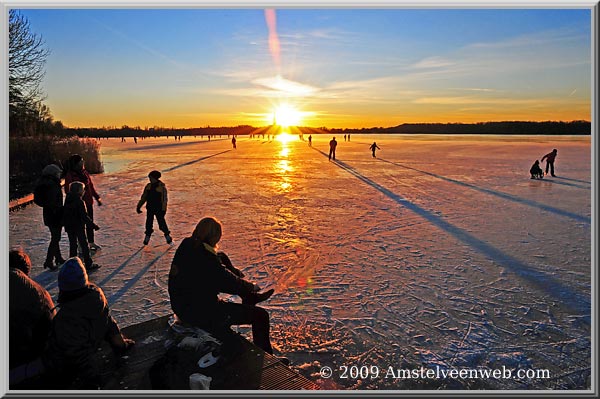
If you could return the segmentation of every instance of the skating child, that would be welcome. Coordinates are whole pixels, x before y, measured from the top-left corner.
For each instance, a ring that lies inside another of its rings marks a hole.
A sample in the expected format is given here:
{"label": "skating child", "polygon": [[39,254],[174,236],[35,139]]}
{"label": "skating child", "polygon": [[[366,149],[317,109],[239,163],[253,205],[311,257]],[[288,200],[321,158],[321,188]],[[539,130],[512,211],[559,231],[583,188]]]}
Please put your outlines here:
{"label": "skating child", "polygon": [[65,200],[63,214],[63,223],[69,239],[70,257],[74,257],[78,255],[77,250],[79,244],[86,269],[89,272],[101,267],[93,262],[90,254],[90,250],[86,234],[86,227],[90,227],[95,230],[99,230],[99,226],[92,221],[87,212],[86,205],[82,198],[84,194],[85,186],[82,182],[75,181],[70,184],[69,191]]}
{"label": "skating child", "polygon": [[150,181],[145,187],[136,210],[138,214],[142,212],[141,208],[145,202],[147,212],[146,219],[144,245],[148,244],[153,232],[153,228],[154,216],[156,218],[159,228],[164,234],[167,244],[171,244],[172,240],[165,218],[168,200],[166,185],[160,180],[161,172],[154,170],[149,173],[148,177]]}

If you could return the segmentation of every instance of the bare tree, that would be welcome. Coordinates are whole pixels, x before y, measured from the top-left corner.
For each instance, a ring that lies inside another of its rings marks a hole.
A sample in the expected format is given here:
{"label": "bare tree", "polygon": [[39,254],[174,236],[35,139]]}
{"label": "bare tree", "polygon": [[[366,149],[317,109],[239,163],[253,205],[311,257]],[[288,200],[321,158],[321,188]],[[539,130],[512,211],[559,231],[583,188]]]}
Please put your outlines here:
{"label": "bare tree", "polygon": [[14,122],[19,124],[23,122],[15,119],[35,117],[39,113],[40,105],[44,98],[42,83],[45,73],[44,65],[49,52],[40,36],[31,32],[28,20],[16,10],[10,9],[9,14],[9,101],[10,115]]}

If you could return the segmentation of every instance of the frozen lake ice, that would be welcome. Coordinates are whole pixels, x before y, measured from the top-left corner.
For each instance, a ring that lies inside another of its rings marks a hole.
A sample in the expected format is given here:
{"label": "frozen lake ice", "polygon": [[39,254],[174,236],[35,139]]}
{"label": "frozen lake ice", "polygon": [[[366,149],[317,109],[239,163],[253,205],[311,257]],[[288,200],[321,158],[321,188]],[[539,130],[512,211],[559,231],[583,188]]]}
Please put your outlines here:
{"label": "frozen lake ice", "polygon": [[[166,279],[172,257],[182,239],[190,235],[199,219],[210,214],[223,222],[224,233],[220,246],[249,279],[277,292],[263,306],[270,311],[274,349],[290,358],[295,369],[329,389],[589,389],[591,368],[591,137],[511,136],[354,135],[348,143],[338,134],[337,161],[327,161],[329,135],[313,135],[313,145],[298,139],[287,142],[240,136],[234,150],[228,137],[171,139],[159,138],[122,142],[118,139],[101,140],[105,174],[92,176],[105,206],[95,206],[95,220],[101,227],[96,240],[103,248],[93,258],[103,267],[90,277],[104,289],[116,320],[125,326],[170,313]],[[9,214],[9,246],[21,246],[30,254],[34,265],[31,276],[57,297],[57,274],[41,269],[50,235],[42,222],[41,208],[33,205]],[[175,242],[169,247],[156,227],[149,246],[142,245],[145,215],[134,212],[150,170],[159,169],[170,194],[166,219]],[[431,379],[382,378],[387,368],[496,369],[504,367],[514,370],[547,370],[549,378]],[[557,147],[556,177],[531,181],[528,172],[532,162]],[[342,378],[340,367],[378,366],[382,373],[376,378]],[[333,368],[334,376],[325,382],[318,374],[323,365]],[[381,149],[373,159],[368,146],[375,140]],[[68,253],[68,241],[64,233],[61,245],[65,258]]]}

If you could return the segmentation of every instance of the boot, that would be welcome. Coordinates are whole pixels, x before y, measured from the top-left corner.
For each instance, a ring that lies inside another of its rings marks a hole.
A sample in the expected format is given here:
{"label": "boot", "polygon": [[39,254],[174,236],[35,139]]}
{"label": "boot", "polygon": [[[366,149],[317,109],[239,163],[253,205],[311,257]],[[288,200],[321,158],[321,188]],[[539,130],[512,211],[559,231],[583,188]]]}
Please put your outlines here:
{"label": "boot", "polygon": [[169,244],[173,243],[171,242],[173,241],[171,236],[169,235],[171,234],[165,234],[166,243]]}
{"label": "boot", "polygon": [[146,234],[143,242],[144,245],[148,245],[148,244],[150,240],[151,236],[150,234]]}

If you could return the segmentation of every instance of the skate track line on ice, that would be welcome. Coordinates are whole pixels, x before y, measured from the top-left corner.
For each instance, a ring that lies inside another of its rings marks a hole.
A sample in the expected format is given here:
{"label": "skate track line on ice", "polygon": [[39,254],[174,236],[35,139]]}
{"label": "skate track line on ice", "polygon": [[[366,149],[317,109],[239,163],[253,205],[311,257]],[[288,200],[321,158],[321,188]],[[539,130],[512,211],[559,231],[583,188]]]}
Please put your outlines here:
{"label": "skate track line on ice", "polygon": [[[511,270],[517,275],[529,281],[551,296],[560,300],[561,304],[566,308],[584,316],[583,321],[590,326],[590,299],[553,278],[541,272],[534,270],[526,264],[468,233],[406,199],[364,176],[348,165],[338,160],[332,160],[333,163],[394,201],[424,218],[437,227],[445,231],[484,255],[491,260]],[[313,147],[316,151],[320,152],[323,156],[328,157],[326,153]]]}

